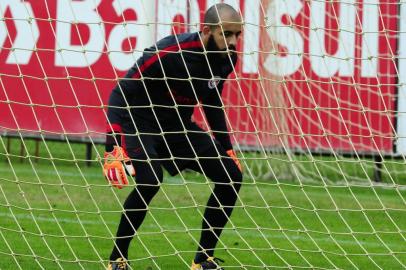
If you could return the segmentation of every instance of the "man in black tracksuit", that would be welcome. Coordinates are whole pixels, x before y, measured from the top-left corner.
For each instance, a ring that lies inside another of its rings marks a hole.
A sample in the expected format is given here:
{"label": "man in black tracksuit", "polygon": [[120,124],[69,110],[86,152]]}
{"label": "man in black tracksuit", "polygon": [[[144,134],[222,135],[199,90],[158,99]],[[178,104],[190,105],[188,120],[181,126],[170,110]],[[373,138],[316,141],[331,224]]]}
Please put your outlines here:
{"label": "man in black tracksuit", "polygon": [[[213,181],[215,185],[205,210],[199,247],[192,265],[192,270],[209,269],[221,269],[213,255],[216,244],[223,228],[227,222],[235,204],[242,179],[241,165],[233,152],[221,98],[222,89],[226,79],[233,70],[237,60],[235,51],[238,38],[241,32],[241,17],[230,5],[218,4],[209,8],[205,15],[205,24],[201,32],[189,33],[166,37],[147,49],[112,92],[108,104],[108,133],[106,145],[106,152],[112,151],[115,144],[119,144],[125,149],[132,161],[136,174],[136,187],[129,195],[124,204],[124,211],[118,228],[116,242],[110,257],[109,269],[127,269],[128,248],[131,240],[145,217],[148,205],[158,190],[163,177],[162,165],[172,176],[187,168],[200,172]],[[202,106],[214,138],[195,124],[191,119],[195,106]],[[117,134],[124,134],[124,136],[113,136]]]}

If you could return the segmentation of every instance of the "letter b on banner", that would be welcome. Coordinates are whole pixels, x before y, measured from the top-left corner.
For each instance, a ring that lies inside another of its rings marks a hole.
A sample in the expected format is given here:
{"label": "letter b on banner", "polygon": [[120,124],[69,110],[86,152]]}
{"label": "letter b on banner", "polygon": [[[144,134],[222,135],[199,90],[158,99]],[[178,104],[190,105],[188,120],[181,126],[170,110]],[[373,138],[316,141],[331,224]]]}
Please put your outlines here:
{"label": "letter b on banner", "polygon": [[[83,1],[57,0],[57,17],[58,19],[56,25],[56,47],[57,51],[55,59],[55,65],[58,66],[84,67],[92,65],[100,58],[104,45],[105,29],[102,20],[95,9],[100,4],[101,0],[87,0]],[[86,40],[86,44],[72,45],[71,33],[72,27],[76,27],[76,23],[85,23],[89,30],[89,37],[82,37],[83,40]]]}

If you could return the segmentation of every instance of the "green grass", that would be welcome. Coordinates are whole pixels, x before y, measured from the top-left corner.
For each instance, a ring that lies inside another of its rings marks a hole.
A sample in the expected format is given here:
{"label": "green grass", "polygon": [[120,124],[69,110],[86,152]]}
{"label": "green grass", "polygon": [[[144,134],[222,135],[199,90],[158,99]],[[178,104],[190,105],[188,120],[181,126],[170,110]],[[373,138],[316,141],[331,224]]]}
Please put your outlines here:
{"label": "green grass", "polygon": [[[284,155],[272,155],[265,159],[260,154],[245,154],[246,174],[239,201],[231,220],[221,238],[216,255],[225,260],[226,269],[403,269],[406,264],[406,219],[405,164],[400,160],[389,160],[384,162],[383,184],[377,186],[371,182],[373,163],[369,160],[299,157],[295,157],[294,167]],[[85,149],[84,145],[49,142],[39,144],[40,153],[35,153],[35,141],[23,140],[28,152],[20,150],[21,141],[15,139],[10,142],[10,151],[6,151],[7,139],[0,137],[0,269],[103,269],[113,244],[113,239],[122,208],[122,203],[131,188],[119,190],[109,187],[101,175],[101,166],[94,154],[91,167],[86,166],[84,157]],[[166,177],[160,191],[151,204],[149,214],[131,245],[130,254],[131,264],[134,269],[187,269],[193,257],[199,237],[201,218],[211,187],[196,173],[186,172],[178,177]],[[281,178],[270,180],[262,175],[269,165],[279,171],[298,169],[298,174],[291,173],[291,179]],[[102,146],[97,146],[95,150],[102,153]]]}

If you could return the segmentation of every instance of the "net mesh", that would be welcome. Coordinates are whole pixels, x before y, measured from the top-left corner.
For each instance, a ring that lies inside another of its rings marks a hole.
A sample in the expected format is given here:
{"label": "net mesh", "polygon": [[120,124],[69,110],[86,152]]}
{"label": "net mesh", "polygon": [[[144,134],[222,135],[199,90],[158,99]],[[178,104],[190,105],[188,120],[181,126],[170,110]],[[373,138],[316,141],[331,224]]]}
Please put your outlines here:
{"label": "net mesh", "polygon": [[[225,1],[235,7],[243,18],[243,37],[238,46],[239,62],[225,85],[223,99],[233,145],[244,167],[244,181],[234,212],[217,245],[216,256],[225,259],[225,269],[402,269],[406,267],[406,222],[404,136],[404,55],[403,50],[406,2],[400,1],[356,0],[333,1],[270,0],[236,1]],[[123,202],[135,183],[122,190],[111,188],[103,178],[101,170],[104,147],[105,109],[111,89],[140,56],[143,49],[169,34],[199,30],[204,11],[217,1],[133,1],[117,0],[55,1],[1,0],[0,5],[0,163],[0,269],[104,269],[113,245]],[[214,186],[205,175],[185,171],[175,177],[165,176],[159,192],[150,204],[147,217],[131,244],[130,261],[132,269],[188,269],[198,244],[205,205]],[[209,129],[203,114],[197,110],[193,119],[204,128]]]}

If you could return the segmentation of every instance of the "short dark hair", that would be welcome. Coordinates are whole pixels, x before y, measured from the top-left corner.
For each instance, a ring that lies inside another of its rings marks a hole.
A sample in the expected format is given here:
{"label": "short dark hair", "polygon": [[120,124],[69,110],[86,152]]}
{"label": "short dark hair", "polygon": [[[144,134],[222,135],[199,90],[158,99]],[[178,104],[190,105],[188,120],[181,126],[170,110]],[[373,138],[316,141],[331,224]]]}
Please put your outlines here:
{"label": "short dark hair", "polygon": [[221,12],[226,11],[230,11],[235,13],[238,14],[238,13],[231,5],[224,3],[217,3],[219,4],[212,5],[206,12],[204,18],[204,24],[209,26],[212,29],[218,26],[219,26],[220,20],[220,16]]}

